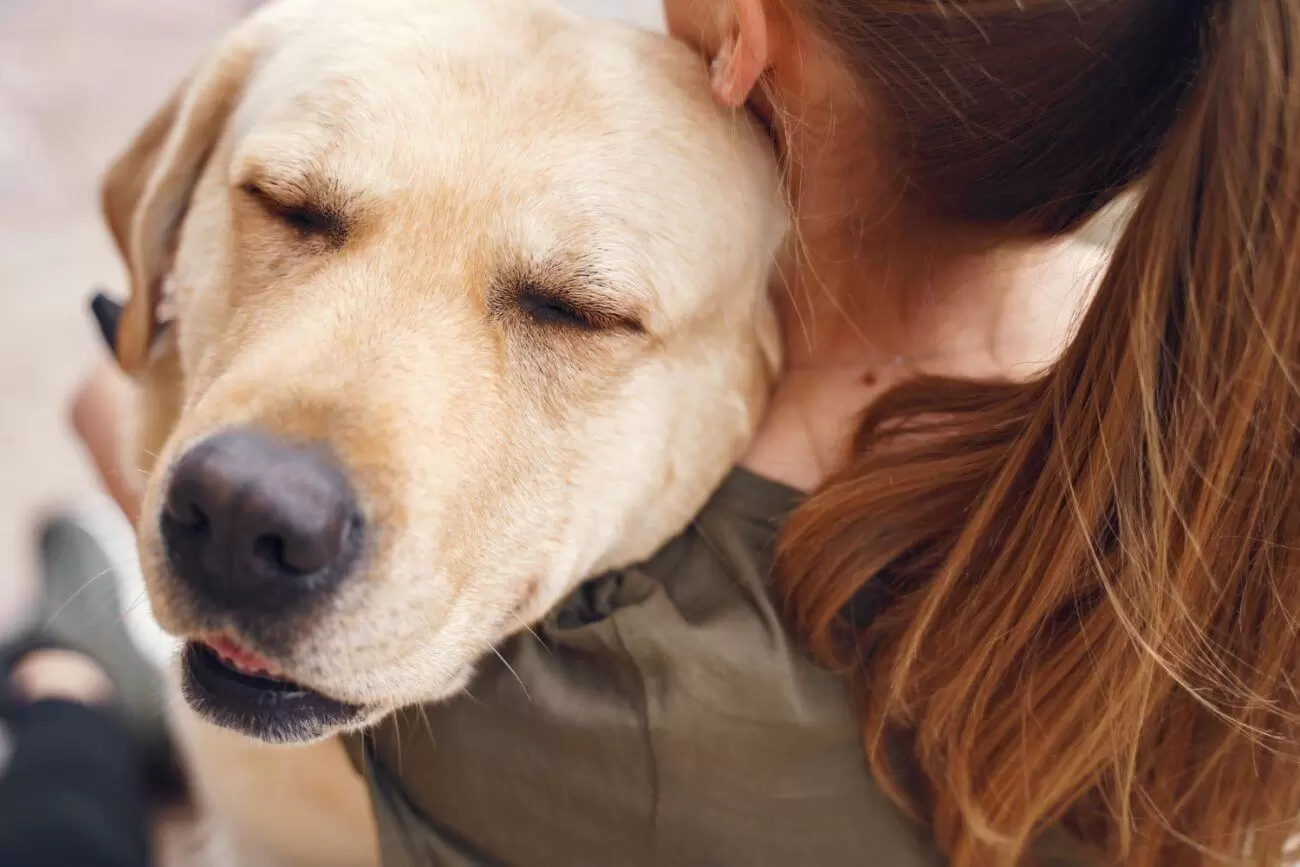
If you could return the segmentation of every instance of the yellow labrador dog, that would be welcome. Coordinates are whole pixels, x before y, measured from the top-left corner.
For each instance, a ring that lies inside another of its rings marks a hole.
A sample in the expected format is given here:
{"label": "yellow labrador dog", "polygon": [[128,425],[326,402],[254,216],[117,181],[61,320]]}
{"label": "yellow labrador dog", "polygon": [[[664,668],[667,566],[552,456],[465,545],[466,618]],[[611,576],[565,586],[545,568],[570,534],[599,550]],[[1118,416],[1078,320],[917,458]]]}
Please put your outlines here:
{"label": "yellow labrador dog", "polygon": [[157,621],[180,640],[178,726],[202,801],[218,831],[214,859],[233,864],[367,864],[375,858],[365,794],[332,735],[369,724],[398,708],[448,698],[469,684],[476,662],[506,636],[527,627],[585,578],[645,558],[686,525],[740,454],[761,412],[778,360],[768,283],[787,229],[775,166],[759,130],[712,104],[703,61],[666,38],[583,19],[545,0],[283,0],[263,9],[224,39],[108,173],[105,212],[131,273],[131,294],[116,330],[116,356],[142,387],[132,464],[150,468],[137,538],[147,587]]}

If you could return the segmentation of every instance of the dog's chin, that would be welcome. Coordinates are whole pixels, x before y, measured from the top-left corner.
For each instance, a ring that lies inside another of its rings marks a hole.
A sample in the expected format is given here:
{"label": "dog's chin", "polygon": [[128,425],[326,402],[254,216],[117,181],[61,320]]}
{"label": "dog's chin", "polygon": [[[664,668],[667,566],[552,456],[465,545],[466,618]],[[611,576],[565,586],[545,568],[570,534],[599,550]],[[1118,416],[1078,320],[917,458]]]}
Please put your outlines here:
{"label": "dog's chin", "polygon": [[366,725],[376,717],[376,711],[331,698],[317,691],[292,682],[242,673],[229,666],[203,642],[187,642],[181,657],[181,684],[184,698],[199,715],[211,723],[269,743],[286,744],[311,742]]}

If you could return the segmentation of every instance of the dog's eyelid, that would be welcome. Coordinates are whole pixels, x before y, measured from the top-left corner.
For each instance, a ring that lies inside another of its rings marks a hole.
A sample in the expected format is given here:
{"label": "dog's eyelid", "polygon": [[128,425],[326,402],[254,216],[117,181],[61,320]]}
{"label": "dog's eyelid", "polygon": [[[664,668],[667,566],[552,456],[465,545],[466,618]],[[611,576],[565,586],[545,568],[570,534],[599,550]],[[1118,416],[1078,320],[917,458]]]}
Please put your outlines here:
{"label": "dog's eyelid", "polygon": [[239,189],[245,194],[257,200],[260,204],[275,210],[323,210],[315,206],[304,190],[295,186],[250,179],[240,184]]}
{"label": "dog's eyelid", "polygon": [[617,331],[634,334],[642,334],[646,331],[642,316],[633,310],[589,289],[577,289],[531,281],[521,281],[514,287],[512,303],[539,324],[575,328],[595,333]]}
{"label": "dog's eyelid", "polygon": [[248,180],[239,185],[242,192],[251,197],[271,215],[303,234],[325,236],[339,242],[347,230],[340,209],[328,203],[316,202],[306,191],[296,184],[276,183],[254,180]]}

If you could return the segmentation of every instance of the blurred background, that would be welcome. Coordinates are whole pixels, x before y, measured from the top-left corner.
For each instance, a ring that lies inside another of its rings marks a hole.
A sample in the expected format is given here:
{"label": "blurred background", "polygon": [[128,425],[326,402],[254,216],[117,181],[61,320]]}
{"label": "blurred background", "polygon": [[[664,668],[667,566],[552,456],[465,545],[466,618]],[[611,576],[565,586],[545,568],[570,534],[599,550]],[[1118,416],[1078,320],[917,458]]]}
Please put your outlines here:
{"label": "blurred background", "polygon": [[[0,0],[0,624],[22,604],[34,564],[33,529],[43,514],[97,494],[89,466],[68,431],[64,416],[72,389],[104,352],[85,308],[92,288],[101,284],[120,294],[125,276],[98,212],[97,194],[99,175],[219,34],[257,4],[257,0]],[[588,13],[625,19],[650,28],[662,26],[658,0],[568,0],[570,5]]]}

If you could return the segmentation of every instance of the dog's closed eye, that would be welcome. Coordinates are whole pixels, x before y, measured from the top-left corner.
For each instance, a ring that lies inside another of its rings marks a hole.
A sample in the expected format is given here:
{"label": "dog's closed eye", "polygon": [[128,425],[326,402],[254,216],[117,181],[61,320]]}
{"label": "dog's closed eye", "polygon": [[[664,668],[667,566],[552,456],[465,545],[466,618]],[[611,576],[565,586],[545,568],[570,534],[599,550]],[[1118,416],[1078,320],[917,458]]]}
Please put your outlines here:
{"label": "dog's closed eye", "polygon": [[518,309],[539,325],[574,329],[589,332],[623,331],[640,334],[645,329],[639,318],[596,297],[583,297],[586,293],[566,292],[539,283],[523,282],[516,288],[514,302]]}
{"label": "dog's closed eye", "polygon": [[259,184],[250,182],[243,185],[242,190],[267,214],[282,224],[304,237],[323,238],[335,244],[340,243],[347,232],[342,216],[335,210],[309,201],[292,202],[274,194]]}
{"label": "dog's closed eye", "polygon": [[568,297],[549,288],[537,285],[526,284],[519,287],[516,298],[517,307],[538,324],[572,328],[593,332],[615,330],[639,332],[644,329],[639,320],[625,313],[589,300]]}

